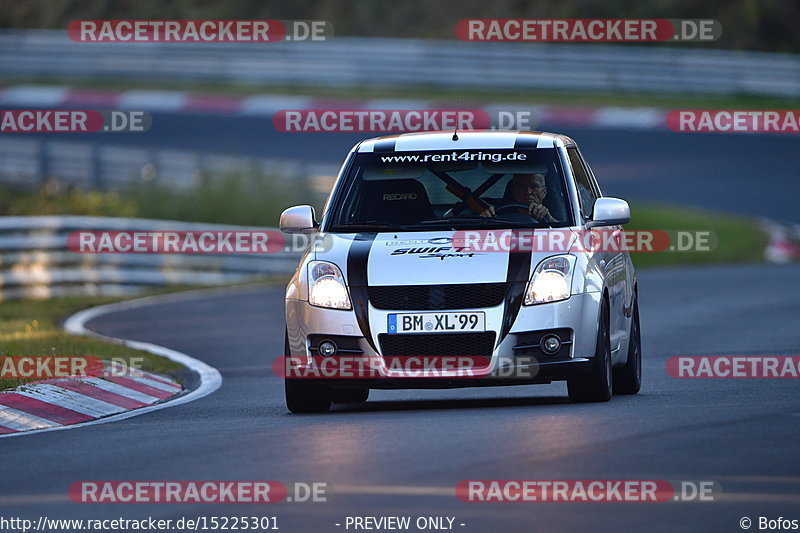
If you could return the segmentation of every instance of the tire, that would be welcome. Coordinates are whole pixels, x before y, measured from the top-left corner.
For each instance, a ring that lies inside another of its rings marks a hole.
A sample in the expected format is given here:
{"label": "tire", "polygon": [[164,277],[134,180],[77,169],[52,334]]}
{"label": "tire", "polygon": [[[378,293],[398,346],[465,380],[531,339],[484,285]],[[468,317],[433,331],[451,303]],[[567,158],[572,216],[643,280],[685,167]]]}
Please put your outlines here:
{"label": "tire", "polygon": [[608,303],[604,298],[602,304],[599,320],[595,355],[593,359],[591,368],[588,374],[574,377],[567,380],[569,399],[573,402],[579,403],[594,402],[606,402],[610,400],[613,391],[609,325],[609,312]]}
{"label": "tire", "polygon": [[370,390],[367,388],[354,388],[352,389],[336,389],[332,390],[332,401],[335,403],[365,403],[368,399]]}
{"label": "tire", "polygon": [[[313,413],[326,412],[330,409],[332,401],[330,388],[298,378],[284,378],[286,405],[290,412],[295,413]],[[285,335],[285,343],[284,356],[288,358],[289,354],[288,330]]]}
{"label": "tire", "polygon": [[624,366],[613,369],[613,389],[615,394],[624,395],[630,395],[637,394],[641,387],[641,368],[642,362],[641,337],[638,304],[638,297],[636,297],[634,303],[628,351],[628,360]]}
{"label": "tire", "polygon": [[285,395],[287,408],[293,413],[315,413],[326,412],[330,409],[332,401],[330,388],[316,384],[297,378],[292,379],[285,379]]}

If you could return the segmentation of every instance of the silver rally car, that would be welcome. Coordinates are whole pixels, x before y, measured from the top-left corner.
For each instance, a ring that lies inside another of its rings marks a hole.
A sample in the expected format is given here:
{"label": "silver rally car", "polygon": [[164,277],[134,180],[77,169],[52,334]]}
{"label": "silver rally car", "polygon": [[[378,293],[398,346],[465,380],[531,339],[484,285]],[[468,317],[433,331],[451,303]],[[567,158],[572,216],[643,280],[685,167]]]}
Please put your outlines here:
{"label": "silver rally car", "polygon": [[[333,403],[366,402],[370,389],[403,388],[445,388],[545,383],[565,379],[572,402],[607,402],[613,394],[636,394],[641,384],[641,348],[635,271],[627,251],[613,247],[631,214],[627,202],[603,196],[593,174],[574,141],[564,135],[537,132],[473,131],[405,134],[361,141],[349,152],[318,223],[312,206],[295,206],[284,211],[279,222],[282,232],[311,234],[311,242],[286,290],[286,357],[285,399],[290,412],[325,412]],[[600,231],[600,241],[613,246],[587,246],[585,235]],[[320,372],[332,362],[343,364],[336,372]],[[353,361],[368,361],[353,372]]]}

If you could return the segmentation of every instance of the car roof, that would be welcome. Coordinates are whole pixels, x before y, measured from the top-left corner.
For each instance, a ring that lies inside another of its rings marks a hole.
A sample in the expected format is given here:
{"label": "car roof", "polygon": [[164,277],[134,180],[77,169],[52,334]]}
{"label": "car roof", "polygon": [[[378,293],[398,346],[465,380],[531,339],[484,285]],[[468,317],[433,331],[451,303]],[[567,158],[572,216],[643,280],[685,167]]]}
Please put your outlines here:
{"label": "car roof", "polygon": [[513,131],[495,130],[470,130],[457,132],[457,140],[453,140],[454,131],[439,131],[410,133],[373,138],[362,141],[354,150],[360,153],[371,152],[414,151],[463,149],[523,149],[565,147],[576,146],[575,141],[564,135],[546,132]]}

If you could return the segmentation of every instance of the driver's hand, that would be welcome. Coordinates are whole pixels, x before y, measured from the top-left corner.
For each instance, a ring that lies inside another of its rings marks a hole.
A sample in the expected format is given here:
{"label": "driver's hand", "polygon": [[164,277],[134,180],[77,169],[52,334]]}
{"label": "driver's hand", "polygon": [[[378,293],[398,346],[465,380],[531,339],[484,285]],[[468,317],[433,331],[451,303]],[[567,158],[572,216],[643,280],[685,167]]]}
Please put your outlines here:
{"label": "driver's hand", "polygon": [[552,217],[550,217],[549,209],[542,204],[532,203],[529,208],[530,215],[539,220],[547,220]]}
{"label": "driver's hand", "polygon": [[488,218],[492,217],[495,217],[495,206],[491,205],[479,214],[481,215],[479,216]]}

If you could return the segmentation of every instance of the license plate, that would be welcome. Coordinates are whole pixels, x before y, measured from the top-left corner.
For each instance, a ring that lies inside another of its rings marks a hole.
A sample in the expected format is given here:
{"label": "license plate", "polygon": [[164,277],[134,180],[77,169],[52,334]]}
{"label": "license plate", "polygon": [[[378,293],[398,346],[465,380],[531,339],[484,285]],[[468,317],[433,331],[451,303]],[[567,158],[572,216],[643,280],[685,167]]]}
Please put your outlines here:
{"label": "license plate", "polygon": [[454,312],[447,313],[394,313],[388,315],[388,333],[431,333],[462,332],[466,331],[481,332],[485,331],[485,312],[462,313]]}

